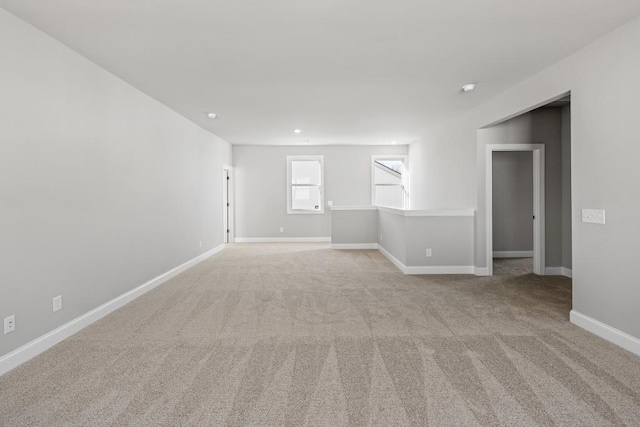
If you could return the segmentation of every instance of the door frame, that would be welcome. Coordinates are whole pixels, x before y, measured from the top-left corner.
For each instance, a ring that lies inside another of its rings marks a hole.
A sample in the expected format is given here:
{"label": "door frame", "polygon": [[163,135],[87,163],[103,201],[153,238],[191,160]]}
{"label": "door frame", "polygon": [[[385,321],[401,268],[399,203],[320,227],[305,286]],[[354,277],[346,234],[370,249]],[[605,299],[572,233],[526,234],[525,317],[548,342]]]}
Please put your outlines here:
{"label": "door frame", "polygon": [[493,198],[493,152],[503,151],[529,151],[533,153],[533,202],[534,228],[534,274],[545,275],[545,150],[544,144],[486,144],[486,248],[488,275],[493,276],[493,208],[492,204]]}
{"label": "door frame", "polygon": [[234,167],[227,165],[223,165],[222,176],[222,214],[223,221],[222,225],[223,229],[223,243],[233,243],[235,239],[234,226]]}

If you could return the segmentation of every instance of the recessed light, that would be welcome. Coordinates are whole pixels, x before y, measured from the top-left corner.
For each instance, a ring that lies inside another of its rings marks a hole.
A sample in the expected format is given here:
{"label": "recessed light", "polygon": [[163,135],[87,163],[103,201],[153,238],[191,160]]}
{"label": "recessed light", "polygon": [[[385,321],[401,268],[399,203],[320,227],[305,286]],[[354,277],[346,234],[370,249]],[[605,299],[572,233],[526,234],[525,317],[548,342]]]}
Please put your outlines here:
{"label": "recessed light", "polygon": [[391,143],[392,145],[396,145],[398,143],[396,141],[392,141]]}
{"label": "recessed light", "polygon": [[298,134],[302,132],[300,129],[295,129],[293,132]]}
{"label": "recessed light", "polygon": [[217,118],[217,114],[215,113],[207,113],[207,117],[211,119],[215,119]]}
{"label": "recessed light", "polygon": [[467,84],[462,87],[462,91],[465,92],[469,92],[474,90],[476,85],[472,83],[468,84]]}

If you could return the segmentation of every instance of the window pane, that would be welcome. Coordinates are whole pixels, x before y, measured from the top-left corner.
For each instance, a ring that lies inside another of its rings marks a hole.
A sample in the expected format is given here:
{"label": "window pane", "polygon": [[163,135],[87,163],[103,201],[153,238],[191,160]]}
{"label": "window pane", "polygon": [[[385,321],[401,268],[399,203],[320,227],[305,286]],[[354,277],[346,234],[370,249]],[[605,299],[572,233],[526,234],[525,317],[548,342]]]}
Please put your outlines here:
{"label": "window pane", "polygon": [[374,174],[375,184],[387,184],[400,185],[402,182],[402,174],[397,172],[392,169],[380,164],[380,162],[376,162],[374,170]]}
{"label": "window pane", "polygon": [[302,184],[321,185],[321,169],[320,162],[316,160],[293,160],[291,163],[291,184]]}
{"label": "window pane", "polygon": [[396,208],[401,209],[405,209],[406,194],[404,188],[406,178],[404,160],[391,157],[387,159],[381,158],[374,160],[373,167],[373,178],[374,192],[375,196],[373,202],[376,205]]}
{"label": "window pane", "polygon": [[309,186],[300,187],[292,186],[292,209],[296,210],[319,211],[321,208],[320,189],[319,187]]}
{"label": "window pane", "polygon": [[383,206],[401,209],[403,208],[403,188],[399,185],[376,185],[375,196],[376,196],[375,205],[379,206]]}
{"label": "window pane", "polygon": [[377,163],[398,173],[402,174],[404,171],[404,165],[403,160],[376,160],[376,164]]}

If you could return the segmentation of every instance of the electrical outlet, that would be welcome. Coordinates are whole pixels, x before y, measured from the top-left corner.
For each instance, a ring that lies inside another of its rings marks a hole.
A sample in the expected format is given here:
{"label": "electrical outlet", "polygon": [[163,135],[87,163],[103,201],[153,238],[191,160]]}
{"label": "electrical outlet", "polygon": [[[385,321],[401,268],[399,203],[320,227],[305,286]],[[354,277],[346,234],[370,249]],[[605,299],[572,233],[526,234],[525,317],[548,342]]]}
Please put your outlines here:
{"label": "electrical outlet", "polygon": [[333,206],[333,201],[328,201],[328,206],[331,206],[329,207]]}
{"label": "electrical outlet", "polygon": [[431,248],[427,248],[426,251],[426,257],[431,257],[432,255],[432,250]]}
{"label": "electrical outlet", "polygon": [[53,298],[53,312],[56,312],[62,309],[62,296],[60,295],[58,296]]}
{"label": "electrical outlet", "polygon": [[284,227],[280,227],[279,231],[281,232],[279,233],[283,233],[284,231]]}
{"label": "electrical outlet", "polygon": [[4,320],[4,334],[7,334],[14,331],[15,329],[15,315],[11,315],[13,316],[6,317]]}

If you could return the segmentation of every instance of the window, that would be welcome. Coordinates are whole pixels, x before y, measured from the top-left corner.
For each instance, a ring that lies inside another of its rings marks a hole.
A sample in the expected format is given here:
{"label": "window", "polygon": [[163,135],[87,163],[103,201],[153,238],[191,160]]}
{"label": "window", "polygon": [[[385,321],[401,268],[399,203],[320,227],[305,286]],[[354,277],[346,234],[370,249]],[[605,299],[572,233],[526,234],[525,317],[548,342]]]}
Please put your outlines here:
{"label": "window", "polygon": [[319,214],[324,213],[323,176],[323,156],[287,156],[287,177],[288,181],[287,198],[288,205],[286,210],[290,214],[311,214],[315,213]]}
{"label": "window", "polygon": [[408,171],[406,167],[406,156],[372,156],[372,204],[376,206],[388,207],[400,209],[409,209],[408,176]]}

